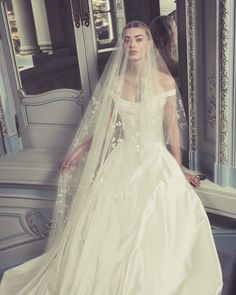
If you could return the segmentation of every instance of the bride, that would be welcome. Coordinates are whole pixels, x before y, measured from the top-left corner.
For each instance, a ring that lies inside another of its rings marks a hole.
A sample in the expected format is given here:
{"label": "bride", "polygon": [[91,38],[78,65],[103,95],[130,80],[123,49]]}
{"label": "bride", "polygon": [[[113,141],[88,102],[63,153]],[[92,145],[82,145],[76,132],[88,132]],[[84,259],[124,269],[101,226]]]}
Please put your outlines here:
{"label": "bride", "polygon": [[110,59],[102,77],[97,86],[67,157],[62,165],[54,217],[54,225],[51,231],[47,249],[43,255],[4,273],[0,289],[0,295],[191,295],[220,295],[222,287],[222,274],[208,219],[202,204],[181,170],[181,149],[186,148],[186,122],[180,95],[173,79],[170,75],[154,44],[147,26],[140,21],[133,21],[124,28],[122,39],[117,45],[117,50]]}

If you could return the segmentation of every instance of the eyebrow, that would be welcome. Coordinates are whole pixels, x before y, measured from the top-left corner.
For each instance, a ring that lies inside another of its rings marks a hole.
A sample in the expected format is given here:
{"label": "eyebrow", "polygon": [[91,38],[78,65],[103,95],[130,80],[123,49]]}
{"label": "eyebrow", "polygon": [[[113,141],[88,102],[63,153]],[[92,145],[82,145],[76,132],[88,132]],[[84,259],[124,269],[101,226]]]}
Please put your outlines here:
{"label": "eyebrow", "polygon": [[[134,38],[139,37],[144,37],[144,35],[140,34],[139,35],[135,35]],[[126,35],[125,34],[124,38],[130,39],[130,37]]]}

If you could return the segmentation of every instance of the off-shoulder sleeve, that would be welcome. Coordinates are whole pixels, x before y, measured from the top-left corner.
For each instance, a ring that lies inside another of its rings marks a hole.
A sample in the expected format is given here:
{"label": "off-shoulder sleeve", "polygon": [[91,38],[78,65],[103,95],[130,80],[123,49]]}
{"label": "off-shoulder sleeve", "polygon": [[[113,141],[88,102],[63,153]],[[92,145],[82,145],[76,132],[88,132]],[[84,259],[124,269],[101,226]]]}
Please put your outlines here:
{"label": "off-shoulder sleeve", "polygon": [[176,89],[172,89],[164,93],[166,97],[168,97],[176,95]]}

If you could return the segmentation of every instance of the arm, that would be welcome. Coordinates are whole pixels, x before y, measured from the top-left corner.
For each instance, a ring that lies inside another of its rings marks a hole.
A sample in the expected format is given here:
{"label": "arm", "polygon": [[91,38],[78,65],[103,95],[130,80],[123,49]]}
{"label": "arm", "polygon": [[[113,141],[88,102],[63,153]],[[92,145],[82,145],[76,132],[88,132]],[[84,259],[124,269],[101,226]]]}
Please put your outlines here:
{"label": "arm", "polygon": [[81,157],[85,152],[89,151],[92,142],[92,138],[89,138],[89,139],[74,150],[71,154],[67,156],[62,164],[60,169],[62,173],[63,173],[67,170],[71,168]]}
{"label": "arm", "polygon": [[164,125],[165,125],[167,141],[170,147],[171,152],[173,156],[182,169],[182,164],[181,143],[180,134],[177,117],[176,98],[174,97],[170,97],[169,99],[168,97],[166,104],[165,103],[164,118]]}
{"label": "arm", "polygon": [[[61,172],[64,172],[69,169],[75,164],[79,161],[83,154],[89,151],[92,143],[93,137],[91,137],[86,141],[75,149],[72,153],[67,156],[64,161],[60,168]],[[107,135],[108,127],[111,121],[113,109],[114,109],[114,102],[112,102],[112,108],[108,123],[108,125],[105,133],[104,142],[105,144],[105,140]]]}
{"label": "arm", "polygon": [[[181,168],[182,170],[182,163],[181,142],[180,131],[179,129],[177,116],[176,99],[175,97],[170,97],[167,101],[165,107],[165,122],[167,129],[167,139],[170,146],[170,150],[173,156]],[[183,172],[188,181],[194,186],[198,186],[200,185],[200,181],[199,177]]]}

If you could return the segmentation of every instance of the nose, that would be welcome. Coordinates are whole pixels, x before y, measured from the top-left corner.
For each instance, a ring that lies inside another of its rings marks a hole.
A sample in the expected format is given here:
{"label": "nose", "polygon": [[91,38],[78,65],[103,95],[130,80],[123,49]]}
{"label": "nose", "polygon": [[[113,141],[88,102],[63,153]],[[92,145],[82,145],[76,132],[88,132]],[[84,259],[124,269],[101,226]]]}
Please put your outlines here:
{"label": "nose", "polygon": [[132,37],[130,40],[129,47],[132,48],[133,48],[135,44],[134,43],[134,39]]}

